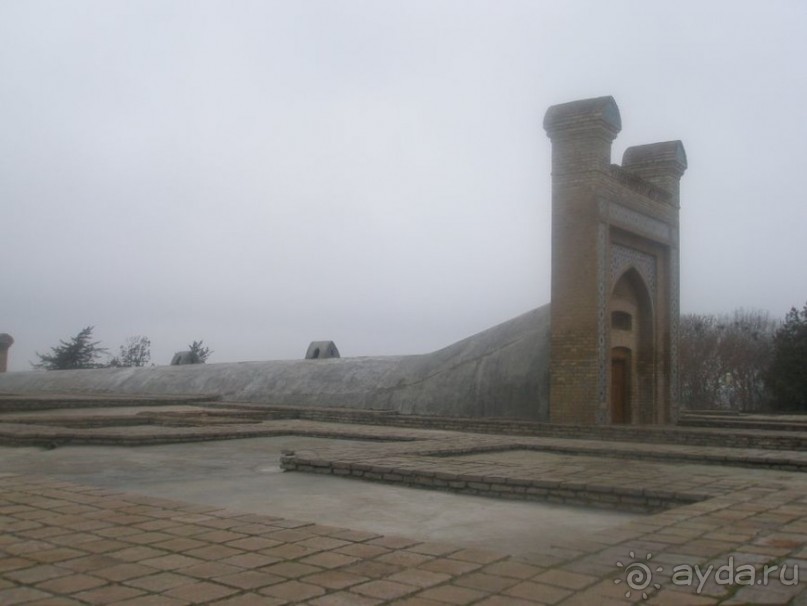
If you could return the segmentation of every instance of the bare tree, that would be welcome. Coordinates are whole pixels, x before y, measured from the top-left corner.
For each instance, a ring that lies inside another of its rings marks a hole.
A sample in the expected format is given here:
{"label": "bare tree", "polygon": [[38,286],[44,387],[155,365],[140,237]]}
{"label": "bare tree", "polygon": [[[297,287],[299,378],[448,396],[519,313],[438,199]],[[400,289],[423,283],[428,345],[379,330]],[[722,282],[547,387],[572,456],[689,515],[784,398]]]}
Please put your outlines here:
{"label": "bare tree", "polygon": [[778,323],[770,318],[767,312],[738,309],[730,315],[682,315],[680,325],[679,368],[682,402],[685,408],[723,408],[744,411],[758,410],[767,406],[768,400],[765,377],[773,356],[773,339]]}
{"label": "bare tree", "polygon": [[773,338],[779,323],[770,318],[767,312],[738,309],[723,325],[720,353],[725,373],[723,378],[724,396],[728,401],[730,408],[745,411],[759,410],[766,407],[769,401],[764,378],[773,359]]}
{"label": "bare tree", "polygon": [[139,367],[146,366],[150,361],[151,357],[150,348],[151,342],[147,337],[141,336],[128,337],[124,345],[120,346],[120,351],[119,355],[112,358],[109,365],[115,367]]}
{"label": "bare tree", "polygon": [[679,358],[679,373],[681,384],[681,398],[684,409],[711,408],[719,406],[720,379],[722,373],[722,366],[718,351],[720,334],[717,318],[712,315],[685,314],[681,316],[680,325]]}

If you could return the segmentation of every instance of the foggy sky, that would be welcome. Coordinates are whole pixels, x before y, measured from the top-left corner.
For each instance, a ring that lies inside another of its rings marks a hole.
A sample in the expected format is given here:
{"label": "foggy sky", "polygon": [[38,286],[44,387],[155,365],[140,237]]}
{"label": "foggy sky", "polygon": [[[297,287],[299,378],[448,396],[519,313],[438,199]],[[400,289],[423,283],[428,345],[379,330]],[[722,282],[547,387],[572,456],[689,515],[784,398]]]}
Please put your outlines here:
{"label": "foggy sky", "polygon": [[550,274],[550,143],[540,126],[547,106],[580,98],[613,95],[621,109],[623,129],[612,150],[615,164],[631,145],[681,138],[690,162],[681,187],[682,312],[728,312],[738,307],[766,310],[776,317],[807,302],[807,204],[802,185],[807,162],[807,3],[799,1],[722,2],[422,1],[81,1],[3,0],[0,4],[0,219],[2,227],[0,329],[15,336],[9,370],[27,370],[40,354],[89,325],[113,354],[129,335],[150,336],[154,363],[163,364],[197,338],[215,350],[211,362],[303,357],[310,340],[333,339],[344,356],[429,352],[548,302]]}

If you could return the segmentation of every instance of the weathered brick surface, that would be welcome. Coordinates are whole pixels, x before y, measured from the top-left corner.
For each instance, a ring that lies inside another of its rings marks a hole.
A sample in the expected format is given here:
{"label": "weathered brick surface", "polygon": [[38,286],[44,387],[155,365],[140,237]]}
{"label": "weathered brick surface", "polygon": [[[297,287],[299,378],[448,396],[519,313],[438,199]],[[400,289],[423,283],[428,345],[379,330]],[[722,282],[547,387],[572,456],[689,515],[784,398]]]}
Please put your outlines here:
{"label": "weathered brick surface", "polygon": [[[628,149],[622,168],[611,164],[611,143],[622,128],[618,109],[612,97],[605,97],[557,105],[548,109],[543,123],[552,142],[552,271],[551,298],[550,420],[555,423],[606,424],[615,422],[640,423],[666,423],[675,416],[677,406],[674,373],[678,318],[678,182],[687,164],[679,141]],[[637,288],[648,296],[633,311],[636,322],[632,329],[635,340],[625,341],[610,328],[610,311],[619,309],[616,285],[631,266],[616,268],[617,248],[643,260],[635,273],[640,283]],[[627,397],[630,403],[627,418],[620,422],[611,401],[611,347],[629,347]]]}

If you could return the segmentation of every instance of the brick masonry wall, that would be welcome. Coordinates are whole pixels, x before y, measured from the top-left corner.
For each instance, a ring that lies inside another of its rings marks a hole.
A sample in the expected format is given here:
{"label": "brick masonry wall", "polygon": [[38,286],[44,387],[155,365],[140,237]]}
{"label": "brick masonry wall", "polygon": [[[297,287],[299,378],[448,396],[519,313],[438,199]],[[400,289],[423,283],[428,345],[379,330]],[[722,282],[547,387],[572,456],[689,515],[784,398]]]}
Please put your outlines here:
{"label": "brick masonry wall", "polygon": [[684,495],[671,492],[565,483],[499,477],[477,476],[471,477],[459,474],[445,473],[425,473],[416,469],[310,459],[287,453],[281,460],[281,468],[285,471],[294,471],[352,477],[370,481],[402,485],[410,487],[434,489],[486,497],[540,501],[561,504],[590,506],[607,509],[652,513],[706,499],[709,495]]}
{"label": "brick masonry wall", "polygon": [[671,426],[599,426],[567,424],[539,423],[521,419],[482,419],[451,417],[408,415],[384,412],[318,408],[287,408],[254,406],[249,408],[264,410],[275,419],[297,419],[335,423],[347,423],[425,429],[435,429],[486,434],[603,440],[608,441],[653,443],[695,446],[717,446],[740,449],[753,448],[776,450],[807,450],[807,432],[802,433],[782,431],[776,432],[760,432],[753,429],[746,431],[694,428],[690,429]]}
{"label": "brick masonry wall", "polygon": [[680,141],[630,148],[626,153],[628,168],[611,165],[611,143],[622,127],[618,109],[612,97],[602,97],[552,106],[547,112],[544,125],[552,141],[552,259],[550,397],[550,422],[605,425],[612,422],[610,401],[611,361],[609,303],[616,276],[611,275],[612,245],[621,244],[652,260],[652,285],[646,285],[652,301],[641,312],[652,316],[647,343],[633,352],[631,376],[640,376],[639,387],[629,396],[631,409],[637,411],[628,422],[668,424],[676,415],[677,376],[676,371],[678,294],[678,182],[687,164]]}

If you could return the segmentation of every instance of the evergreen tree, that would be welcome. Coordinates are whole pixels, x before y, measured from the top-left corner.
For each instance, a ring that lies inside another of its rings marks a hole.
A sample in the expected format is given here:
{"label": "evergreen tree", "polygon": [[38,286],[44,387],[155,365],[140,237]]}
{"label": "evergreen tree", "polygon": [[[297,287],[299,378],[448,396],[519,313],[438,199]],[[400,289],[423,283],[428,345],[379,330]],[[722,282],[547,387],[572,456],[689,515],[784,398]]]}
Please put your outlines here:
{"label": "evergreen tree", "polygon": [[784,410],[807,411],[807,302],[801,311],[791,308],[787,315],[783,324],[774,337],[774,358],[768,374],[768,386],[772,393],[775,407]]}
{"label": "evergreen tree", "polygon": [[199,361],[193,363],[205,363],[210,355],[214,352],[208,347],[203,345],[203,340],[197,341],[194,340],[189,347],[192,357]]}
{"label": "evergreen tree", "polygon": [[50,370],[99,368],[105,365],[96,363],[96,359],[106,352],[105,348],[99,347],[99,341],[91,341],[94,326],[88,326],[83,329],[74,337],[68,341],[60,340],[60,345],[52,348],[51,354],[42,354],[36,353],[40,361],[34,367]]}

